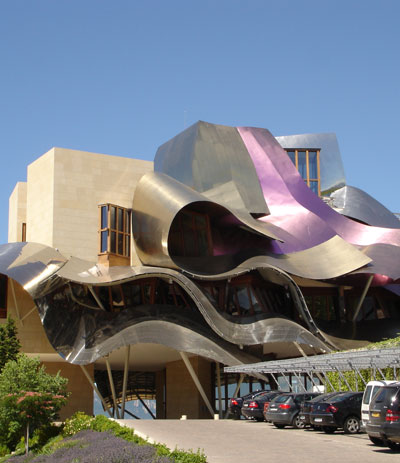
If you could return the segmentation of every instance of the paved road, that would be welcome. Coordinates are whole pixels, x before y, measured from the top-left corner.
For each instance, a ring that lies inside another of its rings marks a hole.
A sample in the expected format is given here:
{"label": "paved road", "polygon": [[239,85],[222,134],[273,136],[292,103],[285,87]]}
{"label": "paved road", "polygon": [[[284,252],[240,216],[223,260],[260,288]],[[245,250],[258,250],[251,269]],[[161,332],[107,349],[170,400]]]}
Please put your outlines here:
{"label": "paved road", "polygon": [[166,444],[169,448],[194,449],[202,448],[206,455],[208,463],[260,463],[271,462],[294,463],[335,463],[339,462],[348,463],[383,463],[400,462],[400,455],[393,452],[386,448],[377,447],[371,444],[366,434],[346,435],[339,431],[332,435],[310,430],[299,430],[290,428],[276,429],[272,424],[248,421],[220,420],[117,420],[123,424],[132,427],[142,436],[147,436],[154,441]]}

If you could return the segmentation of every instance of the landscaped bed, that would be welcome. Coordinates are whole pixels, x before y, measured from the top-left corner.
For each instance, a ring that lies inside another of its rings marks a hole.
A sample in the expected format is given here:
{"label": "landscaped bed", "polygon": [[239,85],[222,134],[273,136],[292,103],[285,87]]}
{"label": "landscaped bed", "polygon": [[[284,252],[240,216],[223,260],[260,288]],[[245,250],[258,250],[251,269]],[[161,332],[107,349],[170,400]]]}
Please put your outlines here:
{"label": "landscaped bed", "polygon": [[28,455],[22,454],[23,448],[22,442],[17,448],[17,454],[5,456],[0,462],[19,463],[47,463],[51,462],[64,463],[181,463],[206,463],[206,458],[202,452],[183,451],[176,449],[172,451],[162,444],[151,444],[134,434],[133,430],[124,427],[112,420],[100,415],[94,418],[81,413],[77,413],[61,427],[55,437],[55,427],[51,428],[48,436],[54,435],[47,440],[44,433],[37,433],[31,440],[31,450]]}

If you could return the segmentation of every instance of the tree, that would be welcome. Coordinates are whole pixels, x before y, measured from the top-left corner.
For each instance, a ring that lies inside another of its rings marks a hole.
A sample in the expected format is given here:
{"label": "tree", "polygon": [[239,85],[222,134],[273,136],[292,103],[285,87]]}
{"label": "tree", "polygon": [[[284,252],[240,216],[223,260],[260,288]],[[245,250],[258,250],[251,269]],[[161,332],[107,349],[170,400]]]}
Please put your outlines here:
{"label": "tree", "polygon": [[29,445],[29,433],[38,427],[48,424],[57,418],[57,413],[66,402],[68,395],[66,387],[68,380],[58,374],[54,376],[46,373],[38,358],[30,358],[20,353],[15,361],[9,361],[4,367],[0,375],[0,442],[6,445],[10,448],[14,447],[21,437],[25,436],[25,444],[27,452]]}
{"label": "tree", "polygon": [[15,322],[10,316],[8,316],[6,325],[0,325],[0,373],[5,365],[9,360],[16,360],[18,354],[21,347],[20,343],[17,337],[17,330]]}

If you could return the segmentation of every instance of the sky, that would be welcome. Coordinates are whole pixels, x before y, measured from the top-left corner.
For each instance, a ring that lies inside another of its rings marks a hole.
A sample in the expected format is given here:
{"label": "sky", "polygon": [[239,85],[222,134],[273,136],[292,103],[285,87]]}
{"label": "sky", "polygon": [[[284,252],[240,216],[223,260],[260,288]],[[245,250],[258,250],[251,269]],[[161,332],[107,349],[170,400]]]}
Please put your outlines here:
{"label": "sky", "polygon": [[399,108],[400,104],[400,0],[31,0],[0,0],[0,154],[2,162],[0,189],[0,243],[7,243],[8,199],[16,183],[26,180],[26,166],[54,146],[108,154],[152,160],[159,146],[198,120],[230,126],[251,126],[267,128],[276,136],[305,133],[335,132],[340,146],[348,184],[366,191],[394,212],[400,212],[398,189],[400,160],[399,146],[395,140],[400,132]]}

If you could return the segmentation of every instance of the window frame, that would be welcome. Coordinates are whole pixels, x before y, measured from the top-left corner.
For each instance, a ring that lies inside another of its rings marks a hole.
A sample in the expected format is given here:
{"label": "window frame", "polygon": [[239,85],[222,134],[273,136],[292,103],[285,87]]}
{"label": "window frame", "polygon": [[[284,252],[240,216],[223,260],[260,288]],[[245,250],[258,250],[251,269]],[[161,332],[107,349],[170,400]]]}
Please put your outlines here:
{"label": "window frame", "polygon": [[[290,152],[294,152],[295,160],[294,164],[298,172],[299,170],[299,152],[306,152],[306,168],[307,178],[305,179],[302,177],[305,182],[310,189],[310,184],[313,182],[317,182],[318,188],[318,196],[321,196],[321,191],[320,168],[320,154],[321,148],[285,148],[285,150],[292,162],[293,162],[288,153]],[[316,152],[317,164],[317,178],[310,178],[310,172],[309,153],[312,152]]]}
{"label": "window frame", "polygon": [[[99,211],[99,255],[112,255],[130,258],[131,256],[131,234],[132,226],[131,222],[132,218],[132,209],[108,203],[98,205]],[[107,243],[106,250],[102,250],[102,241],[103,233],[107,233]],[[102,223],[103,211],[104,206],[106,208],[107,218],[105,225]],[[115,250],[111,250],[112,242],[111,236],[114,232],[115,236]],[[114,225],[111,221],[111,214],[112,208],[115,208],[115,212]],[[120,231],[119,222],[120,210],[122,214],[122,228]],[[120,252],[119,242],[119,238],[122,238],[122,253]]]}

